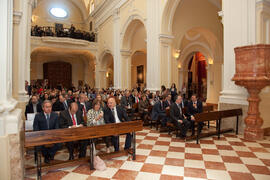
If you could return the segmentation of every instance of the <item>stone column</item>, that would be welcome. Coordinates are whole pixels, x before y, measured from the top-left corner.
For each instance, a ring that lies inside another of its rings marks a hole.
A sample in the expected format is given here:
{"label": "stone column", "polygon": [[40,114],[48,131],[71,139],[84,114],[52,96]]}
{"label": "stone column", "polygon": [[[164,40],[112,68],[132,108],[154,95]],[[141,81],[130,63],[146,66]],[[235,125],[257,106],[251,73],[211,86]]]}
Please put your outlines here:
{"label": "stone column", "polygon": [[160,53],[159,39],[160,21],[159,16],[160,18],[161,5],[161,1],[152,0],[148,0],[146,1],[147,7],[147,23],[146,21],[147,30],[146,28],[147,34],[147,74],[146,79],[147,89],[148,89],[152,91],[160,90],[161,84],[161,76],[160,72],[161,68]]}
{"label": "stone column", "polygon": [[[235,85],[233,81],[231,80],[235,73],[235,59],[234,48],[240,46],[251,44],[255,44],[256,36],[256,29],[255,18],[256,14],[255,12],[256,0],[226,0],[222,2],[222,12],[218,13],[223,16],[224,36],[224,58],[223,81],[223,87],[219,101],[219,108],[221,109],[242,108],[245,116],[247,112],[248,103],[246,99],[247,99],[247,92],[245,89]],[[235,127],[235,121],[225,121],[221,123],[223,128]],[[244,128],[244,122],[241,120],[239,128],[240,133],[242,133]]]}
{"label": "stone column", "polygon": [[117,89],[121,89],[122,87],[122,76],[121,78],[122,72],[122,65],[120,49],[120,22],[119,9],[117,9],[114,11],[113,18],[113,28],[114,34],[113,32],[114,42],[114,47],[113,51],[114,57],[114,88]]}
{"label": "stone column", "polygon": [[160,50],[161,68],[161,72],[160,70],[161,78],[161,85],[165,85],[167,88],[171,86],[172,80],[171,76],[172,72],[171,64],[172,66],[172,60],[174,60],[174,58],[172,56],[172,49],[171,47],[172,41],[174,38],[173,36],[162,34],[161,33],[159,37],[160,39]]}
{"label": "stone column", "polygon": [[20,142],[20,133],[22,125],[21,116],[21,110],[16,108],[17,102],[12,97],[12,91],[13,87],[12,78],[13,71],[12,70],[12,63],[13,33],[13,1],[7,0],[0,0],[0,20],[1,24],[0,29],[0,52],[1,56],[0,77],[0,140],[1,147],[0,150],[0,157],[1,161],[0,166],[0,171],[1,179],[23,179],[23,171],[22,154],[22,150]]}
{"label": "stone column", "polygon": [[125,89],[131,89],[131,52],[128,50],[121,50],[121,54],[122,68],[123,66],[122,71],[123,69],[122,76],[122,88]]}
{"label": "stone column", "polygon": [[15,62],[13,66],[14,69],[13,78],[14,85],[13,92],[14,97],[20,102],[24,102],[28,101],[28,98],[27,93],[25,90],[25,80],[30,81],[30,36],[31,24],[32,4],[32,0],[23,0],[19,1],[14,1],[16,5],[14,9],[14,37],[13,41],[16,46],[14,46],[14,62]]}

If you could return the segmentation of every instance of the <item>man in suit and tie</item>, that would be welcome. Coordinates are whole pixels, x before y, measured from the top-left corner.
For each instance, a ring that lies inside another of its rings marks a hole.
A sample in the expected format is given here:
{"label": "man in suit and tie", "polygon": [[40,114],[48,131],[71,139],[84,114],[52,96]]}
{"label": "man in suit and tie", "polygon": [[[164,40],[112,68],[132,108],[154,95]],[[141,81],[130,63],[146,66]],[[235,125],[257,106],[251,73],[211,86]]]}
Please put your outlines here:
{"label": "man in suit and tie", "polygon": [[38,113],[42,112],[42,107],[40,103],[38,101],[38,97],[35,95],[34,94],[31,98],[30,102],[27,104],[25,112],[25,116],[27,119],[27,114],[30,113]]}
{"label": "man in suit and tie", "polygon": [[165,109],[169,109],[170,105],[171,107],[172,102],[172,98],[171,94],[168,94],[166,97],[164,104]]}
{"label": "man in suit and tie", "polygon": [[53,105],[52,110],[55,111],[63,111],[67,109],[68,109],[68,105],[66,101],[65,103],[65,97],[64,99],[63,95],[59,95],[58,99]]}
{"label": "man in suit and tie", "polygon": [[[45,100],[42,105],[43,112],[36,114],[33,125],[33,130],[36,131],[46,130],[57,129],[59,128],[58,116],[56,113],[52,112],[52,105],[51,101],[47,100]],[[54,159],[54,156],[56,152],[60,147],[60,144],[55,144],[51,146],[53,147],[48,147],[42,146],[41,149],[42,153],[44,157],[44,162],[47,163]]]}
{"label": "man in suit and tie", "polygon": [[189,129],[191,124],[190,123],[186,118],[184,114],[183,113],[181,105],[182,101],[182,96],[180,95],[176,95],[176,99],[174,103],[170,106],[170,117],[172,122],[180,131],[180,135],[177,136],[180,136],[182,138],[186,138],[186,134],[188,129]]}
{"label": "man in suit and tie", "polygon": [[130,106],[131,108],[133,103],[132,96],[130,96],[130,94],[129,90],[126,90],[125,92],[125,96],[122,96],[121,99],[120,103],[122,107],[126,110],[129,109]]}
{"label": "man in suit and tie", "polygon": [[165,127],[167,123],[168,117],[167,119],[166,111],[164,105],[165,100],[165,96],[160,96],[159,100],[155,103],[153,107],[151,116],[152,120],[156,121],[160,118],[162,128],[163,127]]}
{"label": "man in suit and tie", "polygon": [[[113,123],[119,123],[123,122],[130,121],[130,120],[127,115],[125,110],[120,106],[118,106],[116,105],[116,101],[114,97],[111,97],[108,99],[107,108],[104,109],[104,120],[106,124]],[[131,146],[131,141],[132,137],[130,133],[127,133],[126,136],[125,145],[124,149],[129,151],[129,150]],[[113,136],[112,138],[112,142],[114,146],[115,152],[119,151],[119,136]]]}
{"label": "man in suit and tie", "polygon": [[[195,120],[194,115],[198,113],[202,113],[203,111],[203,107],[202,102],[197,99],[197,95],[193,94],[195,95],[192,95],[191,100],[188,104],[188,114],[190,118],[192,133],[192,137],[195,133]],[[198,125],[198,130],[200,133],[202,129],[204,124],[202,123],[204,122],[199,122]]]}
{"label": "man in suit and tie", "polygon": [[[72,103],[71,103],[69,108],[61,112],[60,115],[59,119],[60,123],[60,128],[73,128],[82,127],[85,125],[84,122],[82,114],[82,112],[78,110],[78,104],[74,102]],[[82,140],[83,141],[79,141],[79,158],[85,157],[86,153],[87,142]],[[68,149],[69,153],[69,160],[73,160],[74,158],[73,151],[74,153],[74,142],[67,142],[66,145]]]}
{"label": "man in suit and tie", "polygon": [[83,115],[83,119],[86,123],[87,119],[87,115],[88,109],[89,111],[92,107],[92,104],[91,103],[87,101],[87,96],[85,94],[81,93],[79,95],[79,101],[77,102],[78,104],[79,111],[81,111]]}

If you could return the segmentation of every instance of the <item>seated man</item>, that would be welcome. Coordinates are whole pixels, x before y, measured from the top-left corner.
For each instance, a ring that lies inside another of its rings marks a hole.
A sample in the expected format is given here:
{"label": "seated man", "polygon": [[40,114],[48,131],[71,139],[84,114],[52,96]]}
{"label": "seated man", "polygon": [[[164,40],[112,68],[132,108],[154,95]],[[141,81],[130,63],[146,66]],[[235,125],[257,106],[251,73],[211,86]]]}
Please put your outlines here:
{"label": "seated man", "polygon": [[164,103],[165,97],[163,96],[162,95],[156,103],[155,103],[153,107],[151,116],[152,120],[156,121],[160,118],[162,128],[163,127],[165,127],[167,123],[168,117],[167,119],[166,111],[164,107]]}
{"label": "seated man", "polygon": [[[120,122],[130,121],[127,115],[125,110],[120,106],[116,106],[116,102],[114,97],[109,97],[107,105],[108,107],[104,109],[104,120],[106,124],[111,123],[122,123]],[[131,146],[131,139],[132,137],[130,133],[127,133],[126,136],[125,145],[124,149],[128,151]],[[113,136],[112,138],[112,142],[114,146],[115,152],[119,151],[119,136]]]}
{"label": "seated man", "polygon": [[[58,129],[59,127],[58,116],[56,113],[52,112],[52,104],[49,100],[45,100],[42,105],[43,112],[40,113],[35,115],[33,126],[33,130],[36,131],[45,130]],[[51,162],[49,161],[54,159],[54,156],[56,152],[60,147],[60,145],[59,144],[55,144],[51,147],[47,147],[43,146],[41,147],[42,153],[45,159],[44,160],[45,163],[47,163]]]}
{"label": "seated man", "polygon": [[[203,109],[202,102],[198,100],[196,95],[194,95],[196,94],[192,95],[191,100],[188,104],[188,114],[190,117],[191,126],[192,132],[192,137],[195,133],[195,120],[194,115],[198,113],[202,113],[203,111]],[[203,122],[199,122],[198,125],[198,130],[200,133],[202,129],[204,124]]]}
{"label": "seated man", "polygon": [[87,96],[85,94],[81,93],[80,92],[79,97],[78,106],[79,111],[81,111],[83,115],[83,119],[86,123],[87,121],[87,113],[92,107],[92,106],[91,102],[87,101]]}
{"label": "seated man", "polygon": [[[65,110],[60,113],[60,119],[59,117],[60,124],[60,128],[71,128],[82,127],[84,126],[84,122],[83,118],[82,113],[81,111],[78,111],[78,106],[76,102],[72,102],[74,103],[71,103],[69,109]],[[86,152],[87,142],[83,140],[81,141],[79,141],[79,158],[81,158],[86,156]],[[67,142],[66,145],[68,149],[69,153],[69,160],[75,159],[74,158],[74,154],[73,156],[74,148],[74,142]]]}
{"label": "seated man", "polygon": [[184,115],[181,107],[182,99],[181,95],[176,95],[176,98],[175,103],[173,103],[170,107],[170,117],[172,122],[180,131],[180,137],[185,139],[187,131],[188,130],[190,126],[190,122],[188,121]]}
{"label": "seated man", "polygon": [[25,116],[27,119],[27,114],[30,113],[38,113],[42,112],[42,108],[40,103],[38,101],[38,97],[35,95],[33,95],[29,103],[27,104],[25,112]]}
{"label": "seated man", "polygon": [[123,109],[130,112],[128,113],[130,114],[128,114],[130,118],[134,118],[133,117],[135,111],[136,110],[132,108],[133,103],[132,96],[133,95],[131,95],[129,90],[126,90],[125,92],[125,96],[122,96],[121,99],[120,103]]}
{"label": "seated man", "polygon": [[164,108],[167,109],[169,109],[170,105],[171,107],[172,102],[172,98],[171,94],[168,94],[166,97],[164,104]]}

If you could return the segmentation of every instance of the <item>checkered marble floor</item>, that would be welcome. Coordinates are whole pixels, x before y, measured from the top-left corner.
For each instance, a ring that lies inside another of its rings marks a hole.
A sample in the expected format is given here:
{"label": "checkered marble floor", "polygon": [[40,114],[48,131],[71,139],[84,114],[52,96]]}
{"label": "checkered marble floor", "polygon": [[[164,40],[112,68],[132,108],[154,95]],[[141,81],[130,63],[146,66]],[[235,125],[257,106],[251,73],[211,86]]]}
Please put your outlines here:
{"label": "checkered marble floor", "polygon": [[[214,136],[202,139],[198,145],[195,141],[186,142],[166,133],[160,133],[156,130],[145,127],[142,131],[136,133],[137,149],[137,156],[134,162],[130,156],[124,156],[105,161],[107,168],[105,171],[89,170],[89,164],[83,164],[75,166],[42,173],[42,180],[50,179],[55,180],[59,179],[66,180],[125,179],[129,180],[134,179],[150,180],[163,179],[211,179],[226,180],[230,179],[241,180],[247,180],[251,179],[262,180],[270,180],[270,136],[261,141],[245,141],[241,135],[236,136],[232,133],[223,134],[219,140]],[[57,153],[55,159],[63,160],[68,158],[68,154],[66,150]],[[33,164],[33,156],[27,155],[25,162],[26,166]],[[36,178],[36,174],[25,176],[25,180],[31,180]],[[120,140],[123,149],[123,143],[126,136],[121,136]],[[101,145],[101,151],[103,147],[106,145]]]}

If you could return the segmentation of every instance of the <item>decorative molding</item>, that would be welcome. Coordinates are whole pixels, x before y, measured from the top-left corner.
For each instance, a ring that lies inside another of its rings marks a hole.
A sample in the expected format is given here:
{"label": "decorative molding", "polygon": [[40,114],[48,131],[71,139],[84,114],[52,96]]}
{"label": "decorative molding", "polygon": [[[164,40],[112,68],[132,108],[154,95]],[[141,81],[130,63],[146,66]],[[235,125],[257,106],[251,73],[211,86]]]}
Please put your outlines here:
{"label": "decorative molding", "polygon": [[122,49],[120,51],[122,56],[131,56],[132,52],[130,50]]}
{"label": "decorative molding", "polygon": [[18,11],[13,11],[13,23],[15,24],[19,24],[21,20],[23,13],[24,12]]}
{"label": "decorative molding", "polygon": [[66,48],[81,49],[83,45],[83,47],[88,50],[97,51],[98,47],[97,43],[95,42],[90,42],[83,40],[74,39],[70,38],[49,37],[38,37],[32,36],[31,39],[31,46],[42,46],[51,47]]}
{"label": "decorative molding", "polygon": [[186,32],[185,35],[184,35],[186,39],[190,41],[194,41],[200,38],[201,36],[201,34],[198,34],[193,37],[190,37]]}
{"label": "decorative molding", "polygon": [[175,37],[171,35],[164,34],[160,34],[159,37],[160,42],[163,43],[167,44],[171,44],[173,40]]}
{"label": "decorative molding", "polygon": [[223,25],[224,13],[223,11],[219,11],[218,14],[219,17],[221,17],[221,22]]}

